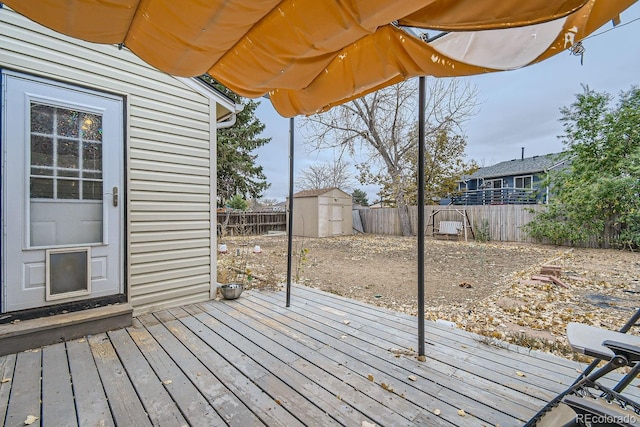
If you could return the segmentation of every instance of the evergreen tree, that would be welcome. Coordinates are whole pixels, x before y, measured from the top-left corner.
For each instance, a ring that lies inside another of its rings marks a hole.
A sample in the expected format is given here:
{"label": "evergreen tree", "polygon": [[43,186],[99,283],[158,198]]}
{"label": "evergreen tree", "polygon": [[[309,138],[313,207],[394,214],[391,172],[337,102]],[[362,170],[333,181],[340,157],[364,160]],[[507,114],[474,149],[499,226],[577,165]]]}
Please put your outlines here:
{"label": "evergreen tree", "polygon": [[362,206],[369,206],[369,203],[367,195],[363,190],[359,189],[355,189],[352,195],[352,199],[354,204],[358,204]]}
{"label": "evergreen tree", "polygon": [[256,164],[257,154],[252,154],[254,150],[269,142],[270,138],[258,138],[265,126],[255,115],[255,111],[260,103],[255,101],[241,98],[223,86],[216,82],[208,76],[202,76],[202,79],[224,93],[236,102],[243,104],[243,110],[237,116],[235,125],[229,128],[219,129],[217,133],[217,188],[218,206],[224,206],[225,203],[236,195],[240,195],[244,199],[254,199],[261,198],[263,191],[269,188],[270,184],[266,182],[266,177],[263,171],[263,167]]}

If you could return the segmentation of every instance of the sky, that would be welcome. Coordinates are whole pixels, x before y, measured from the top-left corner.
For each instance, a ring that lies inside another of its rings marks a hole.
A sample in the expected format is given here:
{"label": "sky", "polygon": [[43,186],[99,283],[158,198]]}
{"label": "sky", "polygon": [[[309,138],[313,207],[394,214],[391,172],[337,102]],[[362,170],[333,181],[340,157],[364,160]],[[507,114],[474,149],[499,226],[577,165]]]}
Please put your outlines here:
{"label": "sky", "polygon": [[[485,166],[520,157],[524,146],[525,157],[561,152],[564,147],[558,136],[562,134],[562,126],[559,121],[561,108],[569,106],[585,84],[597,92],[607,92],[616,97],[620,92],[629,90],[632,85],[640,85],[640,3],[635,3],[621,15],[621,25],[614,28],[609,22],[584,41],[585,52],[582,58],[563,52],[540,63],[517,70],[486,74],[465,78],[478,88],[478,113],[470,118],[465,129],[467,139],[466,158]],[[268,100],[262,99],[255,116],[266,125],[262,137],[271,138],[271,142],[256,150],[257,164],[261,165],[271,186],[264,194],[264,198],[283,201],[288,194],[289,176],[289,119],[279,116]],[[334,159],[332,152],[310,152],[305,144],[302,130],[295,126],[294,179],[311,165]],[[355,188],[363,189],[367,193],[369,202],[377,200],[377,187],[356,184]]]}

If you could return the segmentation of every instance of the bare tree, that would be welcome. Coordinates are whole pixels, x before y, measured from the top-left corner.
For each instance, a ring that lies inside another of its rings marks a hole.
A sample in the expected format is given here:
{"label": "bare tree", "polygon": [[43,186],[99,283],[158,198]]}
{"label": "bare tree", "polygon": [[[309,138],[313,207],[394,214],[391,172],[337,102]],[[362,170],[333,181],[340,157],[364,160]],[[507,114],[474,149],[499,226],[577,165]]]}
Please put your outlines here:
{"label": "bare tree", "polygon": [[327,161],[322,163],[318,163],[310,166],[301,172],[296,182],[296,187],[302,190],[312,190],[328,188],[339,188],[347,192],[352,187],[354,182],[353,177],[349,169],[349,164],[341,159],[333,161]]}
{"label": "bare tree", "polygon": [[[362,183],[378,184],[389,189],[398,211],[403,235],[410,235],[411,231],[407,207],[407,183],[416,181],[411,164],[415,162],[417,140],[415,134],[417,119],[417,81],[413,79],[381,90],[332,109],[325,113],[308,117],[305,124],[316,149],[339,148],[351,154],[368,153],[366,160],[357,165]],[[427,134],[434,134],[445,132],[450,135],[463,134],[462,124],[475,112],[477,89],[461,79],[434,79],[427,79],[427,104],[425,110]]]}

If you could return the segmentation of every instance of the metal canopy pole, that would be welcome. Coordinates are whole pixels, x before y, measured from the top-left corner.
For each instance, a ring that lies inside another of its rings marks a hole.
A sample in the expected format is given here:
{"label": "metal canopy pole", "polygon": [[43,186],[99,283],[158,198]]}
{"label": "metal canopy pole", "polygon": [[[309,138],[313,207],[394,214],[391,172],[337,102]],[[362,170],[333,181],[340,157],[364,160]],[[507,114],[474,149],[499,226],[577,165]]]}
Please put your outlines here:
{"label": "metal canopy pole", "polygon": [[425,108],[426,104],[425,95],[425,77],[421,76],[419,79],[418,144],[418,216],[417,244],[418,248],[418,338],[418,356],[425,357],[425,300],[424,291],[425,287],[424,280],[425,217],[424,182],[425,134]]}
{"label": "metal canopy pole", "polygon": [[293,202],[294,174],[294,120],[293,116],[290,120],[290,143],[289,154],[290,158],[289,167],[289,204],[288,208],[289,214],[287,231],[288,229],[288,240],[287,263],[287,274],[286,297],[286,307],[290,307],[292,268],[292,258],[293,236],[293,232],[292,228],[293,224]]}

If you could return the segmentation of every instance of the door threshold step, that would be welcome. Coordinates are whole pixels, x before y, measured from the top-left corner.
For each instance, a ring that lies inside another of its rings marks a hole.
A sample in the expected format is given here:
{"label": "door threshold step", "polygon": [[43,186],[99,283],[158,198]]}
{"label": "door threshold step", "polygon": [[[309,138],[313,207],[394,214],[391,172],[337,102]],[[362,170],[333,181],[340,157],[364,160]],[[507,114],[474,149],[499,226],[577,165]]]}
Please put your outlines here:
{"label": "door threshold step", "polygon": [[130,304],[120,303],[106,306],[26,320],[18,321],[0,325],[0,356],[71,340],[90,335],[121,328],[131,326],[133,309]]}

